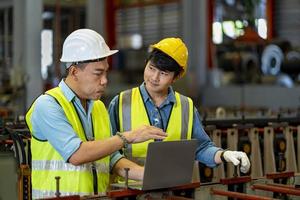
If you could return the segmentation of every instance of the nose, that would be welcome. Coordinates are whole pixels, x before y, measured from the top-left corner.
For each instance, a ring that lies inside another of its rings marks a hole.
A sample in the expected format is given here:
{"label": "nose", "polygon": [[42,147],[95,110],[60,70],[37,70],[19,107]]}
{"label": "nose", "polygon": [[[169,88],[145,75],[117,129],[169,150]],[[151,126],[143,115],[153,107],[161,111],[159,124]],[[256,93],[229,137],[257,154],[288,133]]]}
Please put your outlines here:
{"label": "nose", "polygon": [[158,81],[159,81],[160,76],[160,72],[158,70],[154,72],[152,76],[153,80]]}
{"label": "nose", "polygon": [[107,75],[103,75],[105,76],[102,76],[100,81],[101,83],[101,85],[107,85],[108,81]]}

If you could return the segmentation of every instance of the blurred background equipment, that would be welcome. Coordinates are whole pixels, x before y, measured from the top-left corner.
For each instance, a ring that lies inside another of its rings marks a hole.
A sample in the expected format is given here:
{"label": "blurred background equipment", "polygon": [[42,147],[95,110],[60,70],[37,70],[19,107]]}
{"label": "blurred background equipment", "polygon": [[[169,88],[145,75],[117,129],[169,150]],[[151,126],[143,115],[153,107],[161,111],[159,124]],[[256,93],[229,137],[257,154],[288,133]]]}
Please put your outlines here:
{"label": "blurred background equipment", "polygon": [[[76,29],[85,27],[92,28],[102,34],[111,48],[121,50],[109,60],[111,73],[109,78],[111,82],[103,99],[106,104],[121,90],[132,87],[141,82],[144,64],[146,58],[149,45],[154,43],[165,37],[181,37],[189,49],[188,76],[174,84],[174,88],[180,92],[192,97],[195,102],[206,107],[234,105],[243,106],[254,106],[246,100],[248,96],[260,96],[262,87],[270,87],[272,91],[288,92],[287,88],[295,89],[296,94],[300,80],[299,66],[300,54],[299,29],[296,25],[299,14],[298,4],[293,1],[255,0],[237,0],[233,1],[219,0],[198,2],[177,0],[164,1],[160,0],[115,0],[109,1],[79,0],[71,2],[67,0],[59,0],[55,1],[43,0],[32,6],[30,0],[19,2],[3,0],[0,8],[0,103],[16,115],[24,114],[33,99],[45,90],[56,86],[65,73],[64,66],[59,62],[62,42],[69,33]],[[273,101],[269,100],[268,106],[278,108],[275,96]],[[300,101],[290,103],[285,99],[283,105],[289,108]],[[208,100],[211,93],[222,94],[222,97],[215,96],[213,101]],[[263,107],[265,102],[256,102]],[[27,23],[19,23],[21,18]],[[231,91],[238,95],[230,95]],[[225,92],[214,92],[221,90]]]}
{"label": "blurred background equipment", "polygon": [[0,176],[2,177],[0,180],[0,199],[25,200],[31,200],[31,176],[30,167],[31,163],[30,142],[30,135],[29,131],[26,126],[24,120],[22,116],[18,117],[20,118],[14,119],[3,117],[1,118],[0,133]]}
{"label": "blurred background equipment", "polygon": [[261,69],[263,74],[266,75],[278,75],[281,70],[281,66],[283,61],[284,56],[282,51],[278,46],[274,45],[267,45],[263,51],[262,56],[262,60]]}
{"label": "blurred background equipment", "polygon": [[[295,187],[300,184],[298,173],[300,172],[300,128],[299,124],[300,96],[300,27],[299,23],[300,9],[299,1],[289,0],[203,0],[199,1],[167,0],[46,0],[39,1],[31,0],[17,1],[0,0],[0,114],[2,121],[0,133],[0,171],[1,175],[0,184],[0,199],[30,199],[30,155],[28,150],[30,139],[22,120],[18,116],[23,115],[36,97],[48,89],[55,87],[65,75],[65,68],[59,61],[61,54],[62,43],[67,35],[78,28],[91,28],[102,34],[111,49],[120,49],[119,53],[108,59],[110,65],[109,84],[102,99],[107,106],[113,97],[121,91],[139,85],[143,79],[143,72],[149,45],[155,43],[165,37],[180,37],[187,44],[189,51],[188,71],[185,77],[174,84],[174,89],[192,98],[201,114],[206,131],[217,145],[247,152],[253,163],[250,174],[242,175],[243,180],[237,178],[232,181],[240,181],[241,187],[230,186],[233,191],[276,198],[299,199],[286,193],[278,194],[278,186],[275,192],[258,191],[257,187],[270,182],[286,186],[296,195]],[[211,188],[216,187],[228,192],[229,183],[221,184],[220,179],[232,178],[235,168],[230,165],[220,165],[216,170],[200,164],[201,187],[196,189],[195,196],[204,199],[214,199],[218,189],[212,195]],[[252,184],[257,186],[254,190],[247,186],[250,175]],[[235,192],[229,195],[240,195]]]}

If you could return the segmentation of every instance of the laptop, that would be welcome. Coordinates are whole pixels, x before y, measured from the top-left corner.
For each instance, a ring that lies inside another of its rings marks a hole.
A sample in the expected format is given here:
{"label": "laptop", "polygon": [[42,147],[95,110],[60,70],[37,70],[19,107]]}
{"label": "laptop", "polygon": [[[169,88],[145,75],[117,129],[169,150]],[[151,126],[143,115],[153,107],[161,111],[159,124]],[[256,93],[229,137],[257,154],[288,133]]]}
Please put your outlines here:
{"label": "laptop", "polygon": [[[148,147],[147,156],[145,162],[144,178],[142,182],[128,182],[128,188],[132,189],[143,190],[150,190],[168,188],[182,185],[191,183],[193,171],[194,162],[195,158],[195,152],[198,145],[198,141],[193,139],[193,140],[168,141],[160,142],[155,142],[149,143]],[[125,188],[127,186],[121,182],[117,184],[112,184],[113,187],[121,188]]]}

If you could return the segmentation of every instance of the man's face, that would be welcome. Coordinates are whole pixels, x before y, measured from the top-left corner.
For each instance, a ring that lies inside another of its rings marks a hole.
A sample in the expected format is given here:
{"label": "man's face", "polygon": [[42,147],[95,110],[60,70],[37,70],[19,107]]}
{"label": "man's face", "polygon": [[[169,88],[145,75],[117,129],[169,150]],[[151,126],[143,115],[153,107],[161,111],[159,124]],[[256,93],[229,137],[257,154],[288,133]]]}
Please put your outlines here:
{"label": "man's face", "polygon": [[76,77],[75,76],[76,81],[77,95],[82,99],[91,99],[95,100],[100,99],[104,92],[108,82],[107,75],[109,66],[106,59],[103,60],[98,62],[87,63],[85,67],[83,68],[77,68]]}
{"label": "man's face", "polygon": [[148,61],[144,71],[144,79],[147,91],[151,94],[152,93],[163,93],[163,94],[168,92],[168,87],[176,80],[174,79],[175,73],[173,72],[167,71],[163,71],[157,68],[149,61]]}

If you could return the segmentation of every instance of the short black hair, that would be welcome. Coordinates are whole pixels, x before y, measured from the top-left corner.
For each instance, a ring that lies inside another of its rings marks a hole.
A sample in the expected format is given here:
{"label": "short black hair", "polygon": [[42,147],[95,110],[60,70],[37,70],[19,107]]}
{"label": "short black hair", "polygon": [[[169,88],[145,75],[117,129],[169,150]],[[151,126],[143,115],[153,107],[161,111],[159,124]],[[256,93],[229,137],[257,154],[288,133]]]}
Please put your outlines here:
{"label": "short black hair", "polygon": [[155,50],[151,51],[148,57],[147,61],[149,61],[157,68],[163,71],[166,71],[175,72],[175,77],[176,77],[181,73],[183,69],[180,66],[175,60],[165,53],[157,49],[153,49]]}
{"label": "short black hair", "polygon": [[84,70],[84,69],[87,65],[87,63],[81,62],[76,63],[78,64],[73,63],[69,66],[71,67],[66,68],[65,75],[63,76],[65,76],[69,75],[70,69],[70,68],[74,66],[75,67],[80,68],[78,69]]}

